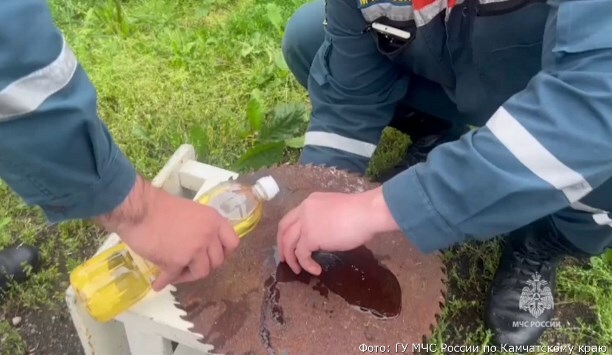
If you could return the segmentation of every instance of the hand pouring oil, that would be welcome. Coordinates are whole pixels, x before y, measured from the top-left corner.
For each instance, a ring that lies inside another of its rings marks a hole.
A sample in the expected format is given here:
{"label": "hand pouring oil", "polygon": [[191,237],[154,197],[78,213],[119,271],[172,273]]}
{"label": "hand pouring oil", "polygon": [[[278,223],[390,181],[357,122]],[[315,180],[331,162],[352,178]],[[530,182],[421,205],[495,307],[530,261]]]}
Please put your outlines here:
{"label": "hand pouring oil", "polygon": [[[73,270],[70,277],[70,281],[78,300],[93,318],[101,322],[107,322],[128,309],[138,302],[151,291],[151,285],[159,271],[156,267],[130,250],[124,242],[119,244],[93,257]],[[240,238],[252,231],[260,221],[262,216],[264,203],[275,197],[279,190],[275,180],[270,175],[260,179],[252,186],[241,184],[235,181],[226,181],[218,185],[198,199],[198,202],[209,206],[217,210],[223,217],[227,218]]]}

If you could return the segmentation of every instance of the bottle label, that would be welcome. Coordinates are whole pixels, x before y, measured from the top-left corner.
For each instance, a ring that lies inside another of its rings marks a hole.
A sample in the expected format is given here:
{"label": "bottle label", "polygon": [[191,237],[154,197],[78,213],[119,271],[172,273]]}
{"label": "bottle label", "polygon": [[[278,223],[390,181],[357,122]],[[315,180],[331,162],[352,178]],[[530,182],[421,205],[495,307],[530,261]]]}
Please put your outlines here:
{"label": "bottle label", "polygon": [[250,205],[248,198],[244,194],[234,191],[226,191],[214,197],[208,204],[211,207],[215,209],[225,218],[231,221],[239,221],[248,217],[254,207]]}

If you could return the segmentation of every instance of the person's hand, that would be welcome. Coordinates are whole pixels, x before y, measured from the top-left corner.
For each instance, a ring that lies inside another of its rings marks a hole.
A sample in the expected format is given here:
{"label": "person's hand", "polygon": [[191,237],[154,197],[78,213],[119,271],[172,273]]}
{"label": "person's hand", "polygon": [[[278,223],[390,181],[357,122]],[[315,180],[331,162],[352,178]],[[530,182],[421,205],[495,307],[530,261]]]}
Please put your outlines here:
{"label": "person's hand", "polygon": [[125,243],[137,254],[156,265],[160,269],[160,273],[152,286],[154,290],[159,291],[169,284],[175,284],[205,278],[214,269],[220,266],[228,254],[238,246],[239,238],[227,220],[212,208],[187,199],[174,196],[160,189],[154,187],[143,179],[139,177],[134,188],[124,203],[108,215],[95,219],[96,222],[112,232],[116,232]]}
{"label": "person's hand", "polygon": [[356,194],[332,193],[313,193],[298,206],[285,215],[279,224],[277,238],[280,261],[286,262],[296,274],[300,273],[302,268],[313,275],[319,275],[322,267],[312,259],[312,253],[318,250],[329,251],[342,251],[351,250],[364,244],[379,233],[399,229],[388,209],[382,193],[382,187],[373,190]]}

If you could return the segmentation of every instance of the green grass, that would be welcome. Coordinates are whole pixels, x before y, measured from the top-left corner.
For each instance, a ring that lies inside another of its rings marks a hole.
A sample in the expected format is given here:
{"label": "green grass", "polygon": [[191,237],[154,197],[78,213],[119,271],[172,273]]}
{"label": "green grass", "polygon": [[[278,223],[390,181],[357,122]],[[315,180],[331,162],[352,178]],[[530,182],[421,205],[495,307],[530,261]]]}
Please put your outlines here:
{"label": "green grass", "polygon": [[[133,0],[129,1],[51,0],[50,4],[56,21],[98,90],[100,115],[109,127],[116,141],[145,177],[152,178],[181,143],[193,143],[206,162],[225,168],[231,167],[254,143],[246,115],[247,104],[254,90],[259,90],[268,110],[281,103],[296,102],[308,105],[307,95],[292,77],[282,60],[280,46],[285,21],[304,0],[236,0],[229,2],[217,0]],[[0,247],[23,242],[40,246],[45,268],[26,283],[13,287],[0,304],[0,354],[24,355],[36,340],[25,330],[11,325],[12,316],[37,313],[60,314],[64,311],[63,292],[67,284],[67,273],[94,251],[103,236],[102,232],[86,223],[74,222],[48,228],[39,211],[26,206],[4,185],[0,183]],[[486,344],[488,336],[481,323],[482,306],[486,288],[496,268],[499,242],[466,245],[446,252],[444,256],[449,272],[449,289],[446,306],[431,340],[440,344],[479,345]],[[612,344],[612,267],[596,257],[590,265],[565,264],[560,273],[558,302],[570,325],[546,335],[548,341],[575,344]],[[409,141],[404,135],[388,129],[369,171],[374,174],[398,160]],[[283,160],[294,161],[297,151],[286,150]],[[583,323],[576,319],[580,314],[586,319]]]}

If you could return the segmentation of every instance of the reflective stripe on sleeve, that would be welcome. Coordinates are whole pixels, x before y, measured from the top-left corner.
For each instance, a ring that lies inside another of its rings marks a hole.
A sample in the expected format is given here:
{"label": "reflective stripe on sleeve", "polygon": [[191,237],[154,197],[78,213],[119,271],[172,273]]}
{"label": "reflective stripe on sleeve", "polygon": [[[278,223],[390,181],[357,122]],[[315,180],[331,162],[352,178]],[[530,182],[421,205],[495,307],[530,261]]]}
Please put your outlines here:
{"label": "reflective stripe on sleeve", "polygon": [[574,203],[592,191],[592,187],[590,185],[581,174],[573,170],[561,162],[551,153],[530,133],[506,110],[501,106],[486,124],[486,125],[496,137],[511,153],[514,156],[534,174],[564,193],[570,203]]}
{"label": "reflective stripe on sleeve", "polygon": [[23,115],[34,111],[46,100],[55,93],[59,91],[69,83],[75,73],[77,66],[77,61],[75,56],[66,43],[64,38],[61,52],[55,60],[48,65],[13,82],[0,91],[0,122],[17,118],[17,116]]}

